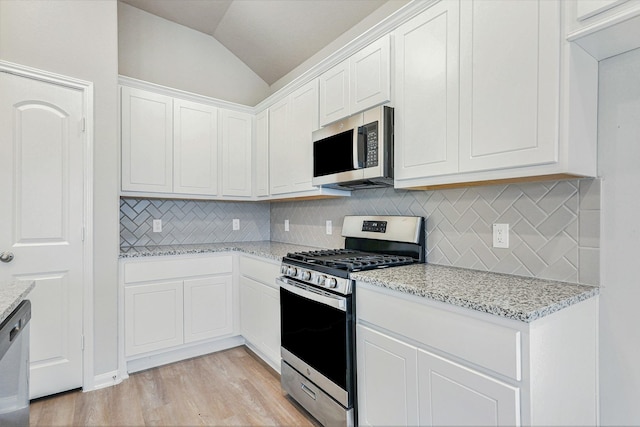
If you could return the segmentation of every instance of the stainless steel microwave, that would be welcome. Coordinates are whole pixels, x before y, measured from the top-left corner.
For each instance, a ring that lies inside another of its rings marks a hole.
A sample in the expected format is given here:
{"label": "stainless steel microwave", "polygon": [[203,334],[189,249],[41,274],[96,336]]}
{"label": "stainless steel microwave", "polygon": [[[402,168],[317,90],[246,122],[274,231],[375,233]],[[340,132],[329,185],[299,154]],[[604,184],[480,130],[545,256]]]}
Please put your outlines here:
{"label": "stainless steel microwave", "polygon": [[394,145],[393,128],[394,111],[392,107],[380,106],[352,116],[313,132],[312,136],[313,144],[313,185],[343,189],[356,189],[389,186],[393,186],[393,149]]}

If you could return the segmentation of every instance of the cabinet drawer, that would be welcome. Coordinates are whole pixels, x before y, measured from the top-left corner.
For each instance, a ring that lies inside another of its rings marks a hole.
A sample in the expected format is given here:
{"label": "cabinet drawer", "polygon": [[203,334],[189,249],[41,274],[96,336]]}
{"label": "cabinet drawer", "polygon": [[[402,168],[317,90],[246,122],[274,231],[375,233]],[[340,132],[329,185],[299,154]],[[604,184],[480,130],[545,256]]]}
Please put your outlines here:
{"label": "cabinet drawer", "polygon": [[178,278],[229,273],[232,271],[232,255],[223,256],[173,259],[159,258],[149,261],[133,262],[124,264],[124,284],[157,280],[165,280],[173,278]]}
{"label": "cabinet drawer", "polygon": [[357,288],[357,311],[358,319],[381,327],[441,351],[448,353],[516,380],[521,380],[521,332],[515,329],[487,322],[450,311],[433,307],[428,305],[360,287]]}
{"label": "cabinet drawer", "polygon": [[280,264],[275,264],[267,261],[263,261],[248,257],[242,256],[240,260],[240,271],[241,275],[248,277],[272,287],[277,287],[274,279],[280,275]]}

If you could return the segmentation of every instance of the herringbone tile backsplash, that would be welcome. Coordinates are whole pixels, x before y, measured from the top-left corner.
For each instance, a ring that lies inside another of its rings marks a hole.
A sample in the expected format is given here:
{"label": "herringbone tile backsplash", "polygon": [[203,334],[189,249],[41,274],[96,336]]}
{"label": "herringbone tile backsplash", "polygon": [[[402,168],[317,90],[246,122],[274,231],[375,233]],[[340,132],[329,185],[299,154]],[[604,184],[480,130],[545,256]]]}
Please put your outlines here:
{"label": "herringbone tile backsplash", "polygon": [[[343,215],[409,215],[424,216],[427,220],[427,262],[475,269],[589,284],[599,285],[599,252],[600,180],[588,179],[466,188],[431,191],[404,191],[391,188],[354,191],[349,198],[271,203],[271,240],[325,247],[342,247],[344,243],[341,233]],[[508,223],[510,227],[510,248],[504,249],[492,248],[492,223]],[[325,233],[325,220],[331,220],[334,226],[332,236]],[[284,232],[284,219],[290,220],[290,232]]]}
{"label": "herringbone tile backsplash", "polygon": [[[121,198],[120,203],[120,246],[124,248],[134,246],[190,244],[270,240],[270,220],[269,203],[223,202],[183,200]],[[162,219],[162,232],[156,233],[152,231],[152,219]],[[240,230],[232,231],[232,219],[240,219]]]}
{"label": "herringbone tile backsplash", "polygon": [[[268,203],[129,199],[120,199],[121,246],[184,244],[268,240],[331,248],[344,246],[341,230],[343,215],[418,215],[427,218],[427,262],[431,263],[595,285],[599,285],[600,180],[586,179],[428,191],[407,191],[390,188],[354,191],[351,197],[333,199]],[[492,248],[492,223],[508,223],[510,227],[510,248],[502,249]],[[163,220],[163,232],[152,233],[153,218]],[[333,234],[325,234],[325,220],[333,221]],[[241,231],[232,231],[233,218],[240,219]],[[284,219],[290,220],[290,232],[284,232]]]}

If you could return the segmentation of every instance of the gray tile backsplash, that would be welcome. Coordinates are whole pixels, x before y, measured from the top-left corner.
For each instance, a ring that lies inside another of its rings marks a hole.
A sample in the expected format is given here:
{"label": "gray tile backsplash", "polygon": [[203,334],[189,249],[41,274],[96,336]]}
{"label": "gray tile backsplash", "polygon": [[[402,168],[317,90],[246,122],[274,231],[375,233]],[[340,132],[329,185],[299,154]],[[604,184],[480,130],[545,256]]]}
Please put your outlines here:
{"label": "gray tile backsplash", "polygon": [[[121,198],[120,203],[120,247],[136,246],[190,244],[270,240],[270,214],[269,203],[224,202],[184,200],[147,199]],[[162,232],[156,233],[152,231],[152,219],[162,219]],[[232,219],[240,219],[240,230],[232,231]]]}
{"label": "gray tile backsplash", "polygon": [[[350,214],[403,215],[416,215],[427,217],[427,262],[475,269],[598,285],[599,281],[599,249],[600,184],[596,179],[575,180],[476,187],[430,191],[406,191],[389,188],[355,191],[350,198],[271,203],[271,240],[325,247],[340,247],[345,243],[341,235],[342,216]],[[510,248],[504,249],[492,248],[492,223],[508,223],[510,227]],[[334,227],[332,235],[325,234],[325,220],[331,220]],[[290,232],[284,232],[284,219],[290,220]]]}
{"label": "gray tile backsplash", "polygon": [[[599,284],[600,181],[596,179],[576,180],[475,187],[430,191],[407,191],[390,188],[354,191],[351,197],[330,199],[267,203],[166,200],[122,198],[120,205],[120,230],[122,247],[145,245],[186,244],[267,240],[322,247],[342,247],[341,227],[344,215],[414,215],[427,217],[427,262],[483,270],[595,285]],[[510,227],[510,247],[506,249],[492,248],[492,223],[508,223]],[[153,218],[163,220],[163,232],[152,233]],[[325,220],[332,220],[333,230],[331,236],[325,233]],[[232,231],[233,218],[240,219],[241,231]],[[290,220],[290,232],[284,232],[284,219]]]}

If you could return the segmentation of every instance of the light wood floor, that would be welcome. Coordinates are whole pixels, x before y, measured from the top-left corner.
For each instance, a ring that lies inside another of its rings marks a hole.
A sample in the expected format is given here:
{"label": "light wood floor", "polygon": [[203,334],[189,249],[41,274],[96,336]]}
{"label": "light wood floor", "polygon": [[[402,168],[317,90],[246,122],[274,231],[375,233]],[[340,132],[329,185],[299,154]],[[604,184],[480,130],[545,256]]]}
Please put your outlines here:
{"label": "light wood floor", "polygon": [[30,426],[95,426],[99,425],[122,426],[147,426],[151,425],[190,426],[204,425],[217,426],[260,426],[271,425],[294,426],[319,426],[301,407],[281,393],[279,375],[244,346],[132,374],[129,379],[116,386],[85,393],[74,391],[32,401],[30,409]]}

